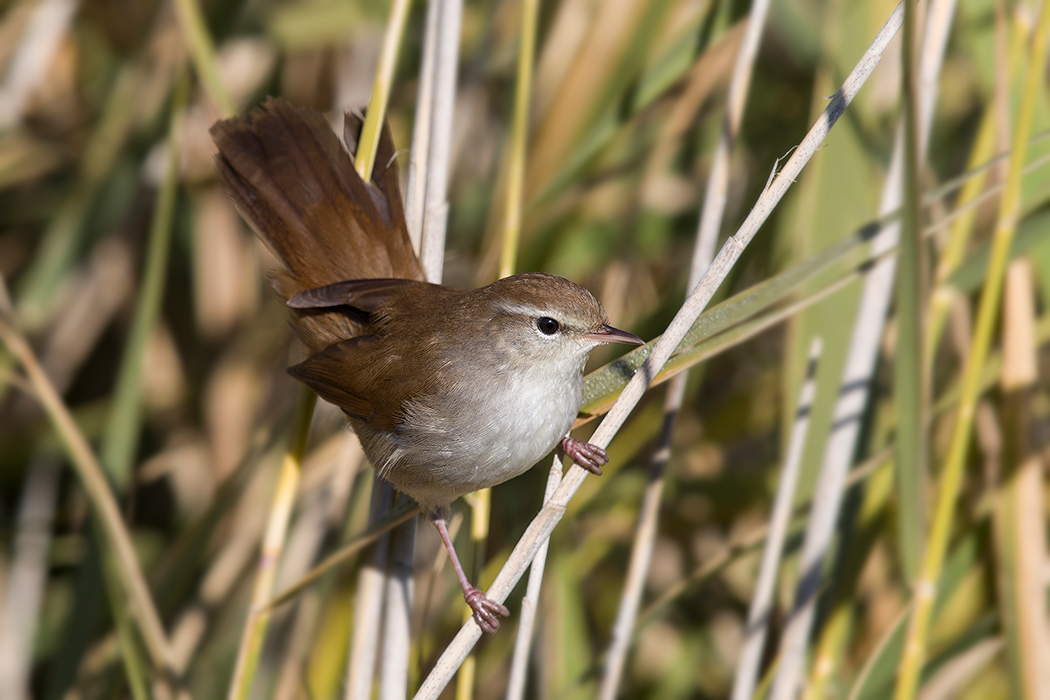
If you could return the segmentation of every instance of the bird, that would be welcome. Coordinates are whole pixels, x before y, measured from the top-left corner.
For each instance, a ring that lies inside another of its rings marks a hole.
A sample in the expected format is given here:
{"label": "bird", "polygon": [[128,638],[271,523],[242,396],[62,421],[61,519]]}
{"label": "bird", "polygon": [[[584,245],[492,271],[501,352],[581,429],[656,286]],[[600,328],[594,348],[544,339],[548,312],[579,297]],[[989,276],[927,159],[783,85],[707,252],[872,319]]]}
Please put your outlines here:
{"label": "bird", "polygon": [[363,117],[344,114],[343,145],[321,112],[270,97],[247,118],[233,117],[215,122],[210,132],[217,147],[216,166],[221,182],[243,218],[282,265],[270,272],[271,284],[290,310],[290,324],[304,347],[306,358],[287,372],[344,412],[376,474],[415,500],[441,537],[475,621],[485,632],[495,632],[510,611],[468,581],[448,532],[448,508],[458,497],[517,477],[555,448],[595,475],[608,460],[605,450],[567,435],[582,403],[584,365],[592,348],[605,343],[643,344],[639,337],[611,326],[603,308],[589,291],[559,276],[536,272],[513,275],[472,291],[427,282],[409,238],[400,193],[395,153],[388,127],[382,129],[371,183],[363,180],[352,164]]}

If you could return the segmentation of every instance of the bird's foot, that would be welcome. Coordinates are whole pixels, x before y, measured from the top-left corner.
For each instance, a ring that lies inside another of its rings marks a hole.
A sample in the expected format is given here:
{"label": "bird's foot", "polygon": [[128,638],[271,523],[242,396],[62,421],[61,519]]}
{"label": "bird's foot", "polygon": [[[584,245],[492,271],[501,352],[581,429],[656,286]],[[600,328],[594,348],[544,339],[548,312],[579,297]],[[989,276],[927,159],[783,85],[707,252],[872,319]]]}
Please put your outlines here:
{"label": "bird's foot", "polygon": [[485,632],[492,634],[500,628],[500,621],[497,615],[505,617],[510,615],[509,609],[503,605],[486,597],[482,591],[476,587],[464,588],[464,597],[468,606],[472,609],[474,619]]}
{"label": "bird's foot", "polygon": [[601,467],[608,463],[609,459],[607,452],[599,447],[571,437],[564,437],[560,443],[560,450],[581,467],[595,475],[602,475]]}

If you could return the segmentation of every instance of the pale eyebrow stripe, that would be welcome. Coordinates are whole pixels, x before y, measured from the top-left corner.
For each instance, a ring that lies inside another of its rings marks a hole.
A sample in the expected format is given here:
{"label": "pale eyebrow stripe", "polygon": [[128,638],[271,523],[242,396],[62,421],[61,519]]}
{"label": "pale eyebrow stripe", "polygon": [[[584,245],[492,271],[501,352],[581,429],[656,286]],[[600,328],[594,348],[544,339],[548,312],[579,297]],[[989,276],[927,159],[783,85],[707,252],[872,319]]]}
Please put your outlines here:
{"label": "pale eyebrow stripe", "polygon": [[513,314],[518,314],[530,316],[544,316],[549,315],[549,312],[531,305],[515,303],[509,303],[502,300],[499,304],[500,308],[506,312]]}

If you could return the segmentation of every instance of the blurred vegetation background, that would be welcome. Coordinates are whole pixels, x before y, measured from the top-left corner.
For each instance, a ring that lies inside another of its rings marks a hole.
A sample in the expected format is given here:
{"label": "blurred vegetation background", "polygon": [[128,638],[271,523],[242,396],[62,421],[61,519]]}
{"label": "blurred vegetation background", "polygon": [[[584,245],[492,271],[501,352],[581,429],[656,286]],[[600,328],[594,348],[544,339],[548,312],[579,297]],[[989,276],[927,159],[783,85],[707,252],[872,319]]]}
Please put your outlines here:
{"label": "blurred vegetation background", "polygon": [[[0,0],[0,271],[6,284],[0,381],[0,698],[224,697],[230,685],[270,508],[299,390],[284,368],[298,360],[281,305],[264,280],[273,259],[251,236],[216,181],[209,126],[234,108],[243,114],[271,94],[339,116],[368,104],[390,3],[358,0],[92,0]],[[762,542],[788,446],[812,338],[823,341],[797,490],[762,658],[762,694],[777,671],[778,645],[794,603],[806,517],[820,474],[854,325],[874,324],[880,356],[829,555],[802,677],[805,697],[884,698],[893,692],[908,613],[917,598],[918,567],[939,497],[952,504],[947,552],[922,665],[921,698],[1048,697],[1046,456],[1050,429],[1046,308],[1050,285],[1050,169],[1037,167],[1050,148],[1044,54],[1029,49],[1041,7],[1025,0],[964,0],[954,9],[926,156],[916,155],[921,227],[936,227],[917,247],[922,293],[894,302],[889,321],[857,317],[867,253],[861,232],[875,223],[902,111],[900,37],[718,292],[738,332],[700,338],[674,432],[652,555],[619,696],[659,698],[729,698],[747,630]],[[593,290],[616,325],[649,339],[663,332],[685,295],[702,196],[725,117],[727,91],[750,6],[737,0],[559,0],[540,3],[518,269],[559,273]],[[528,697],[568,699],[596,696],[662,420],[663,388],[649,394],[611,445],[605,476],[587,479],[552,538],[529,673]],[[770,7],[736,144],[731,151],[723,238],[743,221],[777,162],[797,144],[895,7],[889,0],[776,0]],[[469,0],[463,10],[452,142],[445,283],[472,288],[497,276],[523,0]],[[361,554],[356,554],[276,610],[252,683],[252,698],[343,698]],[[284,590],[366,526],[372,476],[337,410],[318,403],[275,590]],[[462,598],[432,528],[419,528],[408,686],[414,690],[459,626]],[[1026,90],[1034,109],[1020,191],[1002,324],[993,319],[987,360],[970,340],[1000,214],[999,191]],[[482,588],[490,581],[543,502],[544,466],[494,490]],[[400,44],[387,115],[397,146],[411,145],[426,7],[414,3]],[[893,376],[906,360],[926,368],[917,430],[927,441],[912,480],[896,478],[894,450],[901,407]],[[505,627],[478,647],[473,697],[504,696],[522,588],[517,587]],[[962,375],[975,356],[982,394],[957,487],[945,479]],[[848,241],[857,242],[756,307],[741,308],[748,291]],[[160,661],[125,574],[138,562],[171,656]],[[903,358],[897,349],[901,308],[920,309],[925,351]],[[95,512],[110,491],[133,556],[129,561]],[[59,419],[63,405],[89,443],[79,453]],[[49,403],[27,358],[31,353],[62,399]],[[93,451],[106,480],[93,482],[82,464]],[[619,350],[599,349],[590,369],[609,363]],[[215,63],[190,59],[210,39]],[[461,523],[459,551],[469,559],[469,525]]]}

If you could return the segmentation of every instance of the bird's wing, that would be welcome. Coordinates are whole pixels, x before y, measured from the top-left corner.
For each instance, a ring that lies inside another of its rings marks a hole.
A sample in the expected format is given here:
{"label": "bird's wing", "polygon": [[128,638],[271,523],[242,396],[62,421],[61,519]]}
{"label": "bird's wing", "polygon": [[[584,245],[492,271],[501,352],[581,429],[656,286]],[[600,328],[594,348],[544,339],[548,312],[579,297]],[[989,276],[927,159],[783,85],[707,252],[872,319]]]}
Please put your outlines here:
{"label": "bird's wing", "polygon": [[372,419],[375,413],[375,405],[365,396],[369,393],[352,380],[361,368],[356,356],[366,355],[368,351],[362,352],[362,346],[375,344],[376,340],[373,335],[355,338],[335,344],[312,356],[303,362],[288,369],[289,374],[313,389],[321,398],[339,407],[349,414],[365,421]]}
{"label": "bird's wing", "polygon": [[426,283],[403,279],[364,279],[344,281],[322,287],[304,290],[289,298],[287,302],[288,306],[299,309],[324,308],[339,306],[349,306],[371,314],[389,300],[398,292],[410,285],[425,285]]}
{"label": "bird's wing", "polygon": [[403,417],[403,405],[406,397],[418,397],[433,394],[435,378],[433,373],[422,371],[423,358],[417,353],[402,355],[392,351],[389,342],[378,336],[360,336],[333,345],[288,369],[291,375],[311,388],[322,398],[340,408],[349,415],[378,429],[394,431],[398,428]]}

